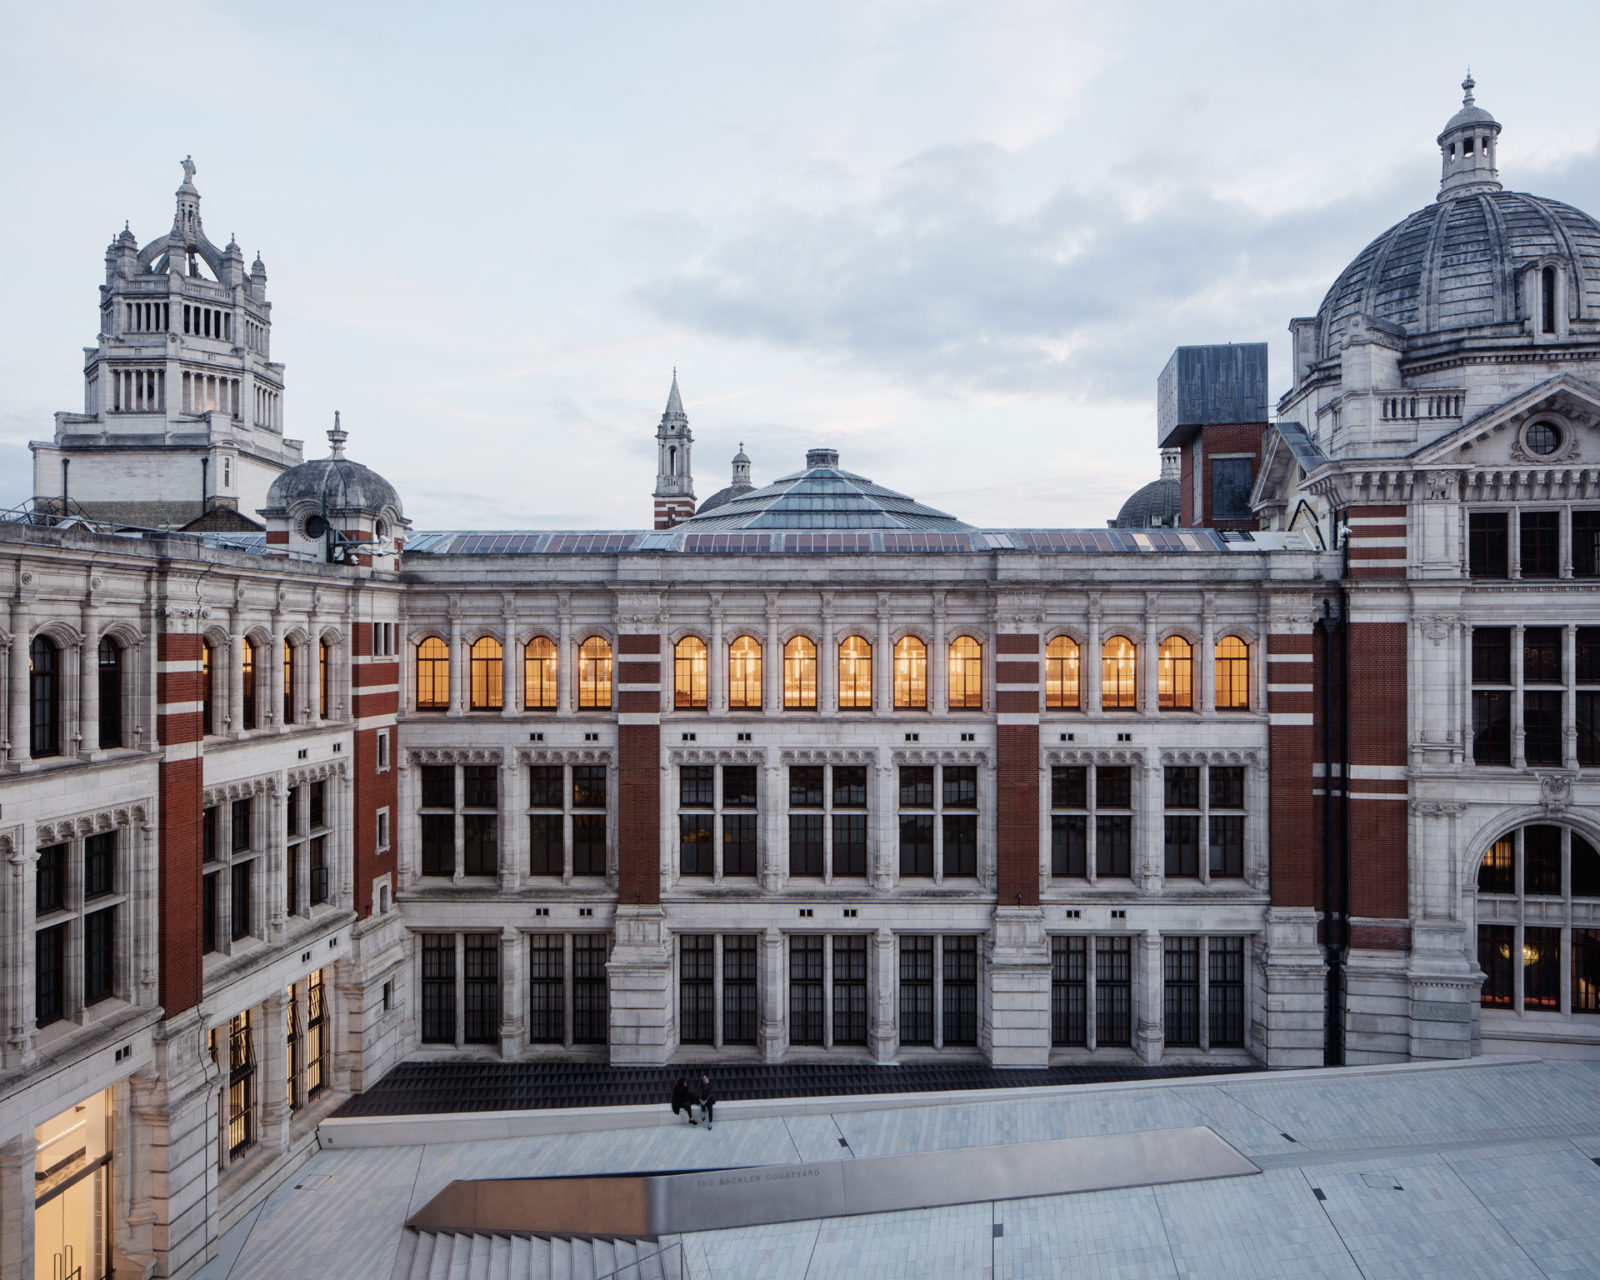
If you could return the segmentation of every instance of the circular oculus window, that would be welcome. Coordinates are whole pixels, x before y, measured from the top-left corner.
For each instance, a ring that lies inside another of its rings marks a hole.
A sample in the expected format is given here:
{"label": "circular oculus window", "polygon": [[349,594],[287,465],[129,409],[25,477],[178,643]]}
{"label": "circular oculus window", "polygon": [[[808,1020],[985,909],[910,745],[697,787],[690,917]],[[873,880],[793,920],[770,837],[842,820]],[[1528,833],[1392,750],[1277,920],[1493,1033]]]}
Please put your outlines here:
{"label": "circular oculus window", "polygon": [[1524,437],[1525,445],[1529,452],[1539,456],[1547,456],[1555,452],[1562,444],[1562,434],[1559,428],[1552,423],[1545,421],[1534,422],[1527,428]]}

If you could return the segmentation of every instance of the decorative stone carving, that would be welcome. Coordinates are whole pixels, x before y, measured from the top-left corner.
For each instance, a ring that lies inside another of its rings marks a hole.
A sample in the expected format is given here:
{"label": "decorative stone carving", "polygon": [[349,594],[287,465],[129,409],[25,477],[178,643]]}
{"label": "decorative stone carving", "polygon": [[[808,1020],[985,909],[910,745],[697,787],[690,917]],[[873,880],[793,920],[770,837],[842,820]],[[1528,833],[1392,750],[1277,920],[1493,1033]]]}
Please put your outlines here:
{"label": "decorative stone carving", "polygon": [[584,748],[520,748],[515,756],[519,764],[596,764],[609,765],[613,763],[613,756],[610,749],[588,747]]}
{"label": "decorative stone carving", "polygon": [[407,751],[408,762],[412,764],[438,763],[445,764],[501,764],[502,752],[497,749],[475,748],[418,748]]}
{"label": "decorative stone carving", "polygon": [[1564,773],[1539,774],[1541,803],[1547,815],[1554,815],[1560,813],[1573,803],[1573,775]]}

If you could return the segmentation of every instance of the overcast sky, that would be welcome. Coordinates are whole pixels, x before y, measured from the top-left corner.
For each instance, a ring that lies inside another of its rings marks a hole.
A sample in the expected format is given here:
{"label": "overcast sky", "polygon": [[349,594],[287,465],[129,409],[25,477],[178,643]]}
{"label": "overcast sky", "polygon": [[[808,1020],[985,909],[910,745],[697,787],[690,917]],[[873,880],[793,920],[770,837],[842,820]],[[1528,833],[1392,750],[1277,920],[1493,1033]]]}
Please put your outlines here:
{"label": "overcast sky", "polygon": [[0,310],[0,507],[32,489],[27,440],[50,437],[53,411],[82,409],[81,347],[94,342],[104,248],[127,218],[142,244],[169,228],[182,157],[193,153],[207,234],[266,259],[276,358],[286,363],[286,430],[318,458],[335,408],[351,433],[350,454],[393,480],[416,527],[647,527],[655,472],[654,433],[676,365],[692,428],[697,496],[727,485],[731,455],[743,441],[758,484],[800,468],[807,446],[838,447],[844,466],[980,525],[1102,525],[1131,489],[1155,476],[1154,380],[1176,344],[1269,340],[1274,396],[1286,386],[1288,318],[1313,313],[1331,280],[1368,240],[1437,193],[1437,132],[1457,107],[1465,67],[1502,125],[1501,180],[1600,213],[1600,126],[1588,63],[1600,37],[1600,7],[1589,0],[1517,8],[1498,3],[1048,3],[813,0],[803,4],[166,3],[156,8],[5,0],[0,88],[5,304]]}

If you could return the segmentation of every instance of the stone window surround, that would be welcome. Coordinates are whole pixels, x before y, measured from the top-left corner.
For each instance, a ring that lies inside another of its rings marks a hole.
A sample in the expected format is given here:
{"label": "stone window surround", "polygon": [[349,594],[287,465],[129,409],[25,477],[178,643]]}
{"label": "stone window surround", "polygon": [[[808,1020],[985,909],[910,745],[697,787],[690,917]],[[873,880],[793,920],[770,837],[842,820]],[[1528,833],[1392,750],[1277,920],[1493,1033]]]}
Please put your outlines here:
{"label": "stone window surround", "polygon": [[[33,626],[30,617],[47,603],[34,599],[12,609],[13,632],[0,627],[0,650],[4,650],[9,670],[0,697],[5,704],[11,746],[7,761],[15,771],[58,767],[65,762],[103,759],[117,751],[151,748],[154,680],[145,633],[129,619],[109,619],[86,633],[57,617]],[[35,760],[31,757],[29,649],[39,636],[54,642],[58,653],[57,697],[59,740],[58,753]],[[122,647],[121,684],[123,748],[99,748],[99,644],[108,637]],[[82,603],[73,603],[73,612],[82,610]],[[100,578],[93,578],[92,587],[98,587]],[[25,583],[33,575],[23,572]]]}
{"label": "stone window surround", "polygon": [[[217,625],[203,627],[202,640],[211,650],[212,737],[242,738],[252,735],[312,730],[349,722],[351,699],[349,649],[340,629],[313,621],[286,626],[270,615],[267,621],[254,621],[233,630]],[[256,728],[242,729],[243,683],[243,646],[247,639],[256,645]],[[294,722],[283,723],[284,644],[295,648]],[[319,642],[329,645],[329,716],[320,717]]]}

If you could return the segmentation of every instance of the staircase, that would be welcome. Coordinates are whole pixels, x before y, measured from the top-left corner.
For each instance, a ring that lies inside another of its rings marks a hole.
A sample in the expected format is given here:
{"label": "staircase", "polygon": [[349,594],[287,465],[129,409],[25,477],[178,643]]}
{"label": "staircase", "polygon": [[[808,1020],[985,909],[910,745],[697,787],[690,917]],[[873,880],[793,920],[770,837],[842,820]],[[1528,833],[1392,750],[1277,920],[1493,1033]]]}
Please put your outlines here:
{"label": "staircase", "polygon": [[404,1230],[391,1280],[688,1280],[682,1265],[682,1248],[677,1236],[656,1241],[615,1238],[512,1236]]}

